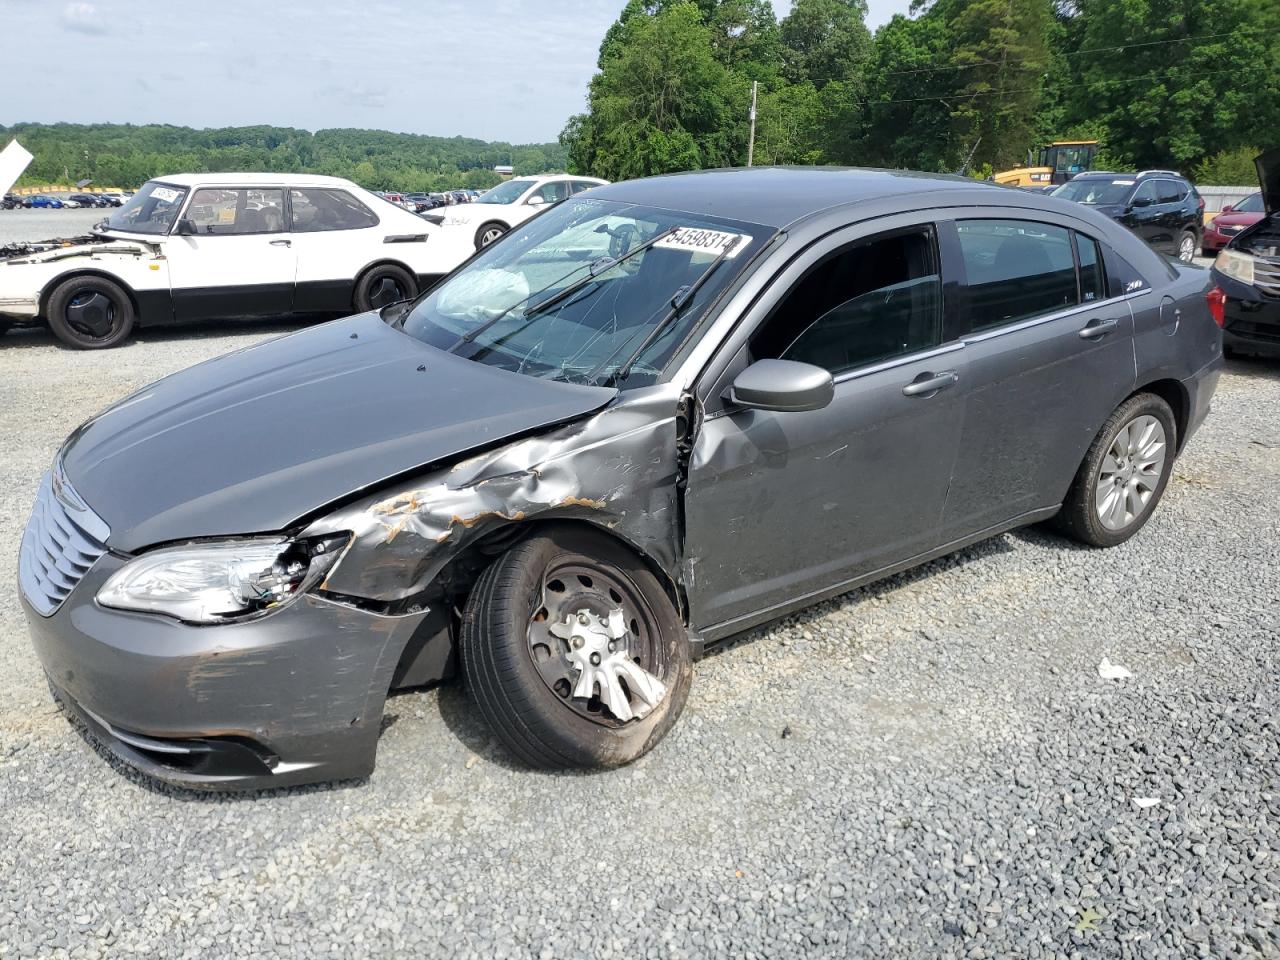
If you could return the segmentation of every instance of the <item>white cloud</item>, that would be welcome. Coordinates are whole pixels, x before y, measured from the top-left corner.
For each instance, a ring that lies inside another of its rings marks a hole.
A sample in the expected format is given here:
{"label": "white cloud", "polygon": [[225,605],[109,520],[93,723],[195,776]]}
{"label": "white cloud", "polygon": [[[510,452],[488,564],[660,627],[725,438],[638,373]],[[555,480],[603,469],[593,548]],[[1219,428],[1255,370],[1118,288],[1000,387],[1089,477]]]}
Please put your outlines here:
{"label": "white cloud", "polygon": [[97,8],[94,4],[87,2],[72,2],[67,4],[63,11],[62,22],[67,29],[78,32],[89,34],[103,34],[108,31],[101,19]]}

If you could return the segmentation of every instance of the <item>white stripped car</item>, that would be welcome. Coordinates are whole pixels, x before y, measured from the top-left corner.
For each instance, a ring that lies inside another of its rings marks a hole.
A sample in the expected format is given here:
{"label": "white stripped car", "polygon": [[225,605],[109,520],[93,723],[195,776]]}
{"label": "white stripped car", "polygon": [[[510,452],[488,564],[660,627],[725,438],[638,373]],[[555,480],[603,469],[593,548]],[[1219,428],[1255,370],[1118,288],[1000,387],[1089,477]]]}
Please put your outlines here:
{"label": "white stripped car", "polygon": [[314,175],[233,173],[170,175],[150,181],[97,226],[90,237],[0,248],[0,332],[12,324],[46,323],[63,342],[75,348],[111,348],[127,340],[135,326],[246,317],[276,317],[297,314],[342,314],[373,309],[413,297],[456,266],[460,259],[443,248],[437,227],[344,179]]}

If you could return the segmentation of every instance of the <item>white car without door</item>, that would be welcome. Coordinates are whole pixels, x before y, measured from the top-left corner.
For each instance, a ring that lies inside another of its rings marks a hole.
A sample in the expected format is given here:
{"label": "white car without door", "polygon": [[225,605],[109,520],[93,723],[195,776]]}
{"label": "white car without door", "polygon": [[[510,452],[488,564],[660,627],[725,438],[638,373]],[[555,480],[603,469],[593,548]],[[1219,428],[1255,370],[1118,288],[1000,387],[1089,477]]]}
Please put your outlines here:
{"label": "white car without door", "polygon": [[558,174],[508,180],[483,194],[470,203],[446,207],[422,215],[424,219],[443,228],[442,243],[456,253],[459,262],[495,241],[512,229],[543,210],[572,196],[596,187],[606,185],[608,181],[593,178]]}
{"label": "white car without door", "polygon": [[412,297],[460,261],[439,243],[440,229],[346,180],[330,177],[278,174],[201,174],[163,177],[149,182],[97,227],[91,237],[0,248],[0,332],[12,323],[46,323],[61,340],[76,348],[110,348],[126,340],[134,326],[228,318],[362,312]]}

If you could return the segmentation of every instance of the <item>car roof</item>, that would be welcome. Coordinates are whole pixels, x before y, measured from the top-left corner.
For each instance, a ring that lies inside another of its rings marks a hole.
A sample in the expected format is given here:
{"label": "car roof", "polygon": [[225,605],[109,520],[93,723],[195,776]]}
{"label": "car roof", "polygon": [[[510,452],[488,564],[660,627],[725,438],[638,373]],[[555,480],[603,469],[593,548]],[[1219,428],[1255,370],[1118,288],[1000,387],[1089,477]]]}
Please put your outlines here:
{"label": "car roof", "polygon": [[247,187],[264,186],[339,186],[349,188],[355,186],[351,181],[336,177],[318,175],[283,173],[246,173],[213,173],[181,174],[154,177],[154,180],[173,185],[186,187],[201,186],[242,186]]}
{"label": "car roof", "polygon": [[592,191],[592,198],[640,204],[714,216],[780,228],[836,207],[857,202],[915,195],[925,192],[967,190],[989,201],[993,190],[1006,191],[1007,187],[962,176],[882,169],[825,167],[751,167],[666,175],[612,184]]}

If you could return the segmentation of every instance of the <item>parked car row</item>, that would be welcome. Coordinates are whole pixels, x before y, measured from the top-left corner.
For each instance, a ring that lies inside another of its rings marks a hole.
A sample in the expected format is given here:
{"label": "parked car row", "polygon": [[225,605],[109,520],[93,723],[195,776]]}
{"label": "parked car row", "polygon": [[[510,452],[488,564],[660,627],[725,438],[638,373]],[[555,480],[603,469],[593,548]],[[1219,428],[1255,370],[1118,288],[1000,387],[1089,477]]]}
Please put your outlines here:
{"label": "parked car row", "polygon": [[49,208],[53,209],[100,208],[120,207],[133,194],[127,193],[108,192],[110,193],[71,193],[62,197],[49,194],[20,195],[9,193],[4,195],[2,209],[29,208]]}
{"label": "parked car row", "polygon": [[471,202],[481,194],[477,190],[455,190],[446,192],[428,193],[414,193],[404,194],[393,192],[373,191],[379,196],[411,212],[419,213],[445,206]]}

